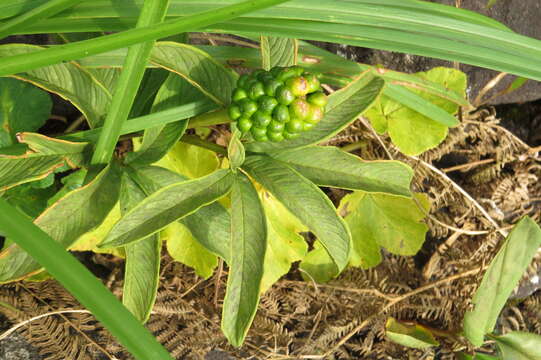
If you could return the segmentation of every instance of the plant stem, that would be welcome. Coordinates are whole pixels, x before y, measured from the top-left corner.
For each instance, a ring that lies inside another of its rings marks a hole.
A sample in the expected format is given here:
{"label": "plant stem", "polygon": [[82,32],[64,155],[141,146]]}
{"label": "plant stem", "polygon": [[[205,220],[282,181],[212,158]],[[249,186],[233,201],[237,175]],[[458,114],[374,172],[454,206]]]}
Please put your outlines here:
{"label": "plant stem", "polygon": [[169,354],[156,340],[131,314],[104,285],[56,241],[34,224],[24,215],[0,197],[0,227],[5,234],[37,261],[69,291],[75,296],[80,303],[93,313],[100,322],[139,360],[172,360]]}
{"label": "plant stem", "polygon": [[222,109],[217,111],[212,112],[208,112],[197,116],[191,119],[188,125],[188,128],[192,128],[204,126],[209,126],[221,124],[230,123],[231,120],[226,109]]}
{"label": "plant stem", "polygon": [[56,63],[68,61],[129,46],[146,41],[150,41],[184,32],[191,31],[213,24],[233,19],[243,14],[286,2],[287,0],[248,0],[240,3],[211,10],[185,18],[175,20],[156,25],[133,29],[93,39],[62,45],[28,54],[16,55],[0,59],[0,76],[5,76],[27,71]]}
{"label": "plant stem", "polygon": [[[139,133],[145,129],[191,118],[188,128],[192,128],[200,126],[207,126],[231,122],[228,116],[224,116],[225,112],[217,111],[206,113],[208,111],[216,109],[216,104],[205,101],[194,102],[147,115],[131,119],[123,123],[120,131],[120,135],[125,135]],[[103,130],[103,127],[93,129],[60,136],[60,139],[64,139],[70,141],[84,141],[95,142]],[[2,148],[3,151],[8,148]]]}
{"label": "plant stem", "polygon": [[[122,126],[128,117],[146,68],[154,42],[153,40],[145,43],[134,45],[130,47],[119,79],[115,88],[110,108],[104,123],[103,130],[100,135],[96,148],[91,161],[91,165],[104,164],[109,162],[114,152],[115,147],[121,132]],[[137,28],[141,28],[147,26],[163,21],[167,11],[169,0],[145,0],[142,10],[137,23]]]}
{"label": "plant stem", "polygon": [[41,5],[34,8],[12,19],[7,21],[0,25],[0,40],[24,28],[28,25],[39,20],[47,18],[52,16],[82,1],[80,0],[50,0]]}
{"label": "plant stem", "polygon": [[208,149],[215,152],[223,155],[227,155],[227,150],[226,148],[211,142],[204,140],[203,140],[197,136],[191,135],[185,135],[179,140],[182,142]]}

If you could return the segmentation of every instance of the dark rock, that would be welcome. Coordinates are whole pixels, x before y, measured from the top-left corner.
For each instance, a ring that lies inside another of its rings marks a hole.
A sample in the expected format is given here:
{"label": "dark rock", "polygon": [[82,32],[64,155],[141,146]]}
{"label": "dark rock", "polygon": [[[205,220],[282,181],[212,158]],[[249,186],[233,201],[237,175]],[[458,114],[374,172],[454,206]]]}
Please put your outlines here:
{"label": "dark rock", "polygon": [[30,345],[23,337],[16,333],[15,333],[0,342],[0,360],[41,360],[42,358],[37,352],[35,348]]}

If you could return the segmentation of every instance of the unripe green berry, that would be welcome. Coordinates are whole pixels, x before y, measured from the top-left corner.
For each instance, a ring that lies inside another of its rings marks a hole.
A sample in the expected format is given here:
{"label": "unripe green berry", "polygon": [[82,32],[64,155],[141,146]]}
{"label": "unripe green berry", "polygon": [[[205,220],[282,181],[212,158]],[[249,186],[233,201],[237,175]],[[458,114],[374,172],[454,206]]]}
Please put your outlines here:
{"label": "unripe green berry", "polygon": [[284,129],[284,123],[274,120],[270,122],[270,123],[267,127],[268,131],[277,132],[282,132]]}
{"label": "unripe green berry", "polygon": [[300,133],[291,133],[287,131],[283,131],[283,137],[287,140],[295,139],[296,138],[300,136]]}
{"label": "unripe green berry", "polygon": [[303,120],[308,116],[310,108],[310,106],[305,100],[298,98],[292,102],[289,106],[290,117],[293,118],[297,118]]}
{"label": "unripe green berry", "polygon": [[248,98],[244,98],[246,99],[243,99],[239,102],[240,108],[243,114],[243,115],[248,117],[255,113],[258,109],[256,102]]}
{"label": "unripe green berry", "polygon": [[303,131],[308,131],[312,129],[315,125],[315,124],[307,122],[303,122]]}
{"label": "unripe green berry", "polygon": [[276,78],[282,71],[284,68],[279,66],[275,66],[277,67],[272,68],[269,72],[272,76]]}
{"label": "unripe green berry", "polygon": [[284,140],[283,134],[280,132],[275,132],[269,131],[268,130],[267,135],[269,139],[270,140],[274,142],[280,142]]}
{"label": "unripe green berry", "polygon": [[257,77],[258,80],[263,82],[273,80],[274,78],[275,77],[268,72],[264,72],[260,74]]}
{"label": "unripe green berry", "polygon": [[317,91],[320,90],[320,82],[315,74],[308,74],[304,76],[308,84],[308,93],[312,93]]}
{"label": "unripe green berry", "polygon": [[307,115],[304,121],[309,123],[316,124],[323,119],[324,115],[324,112],[322,108],[318,106],[310,105],[309,106],[309,110]]}
{"label": "unripe green berry", "polygon": [[246,117],[242,117],[238,119],[237,123],[237,127],[243,134],[248,132],[252,127],[253,124],[250,118]]}
{"label": "unripe green berry", "polygon": [[278,104],[277,100],[273,97],[268,96],[264,95],[266,96],[262,96],[258,99],[259,109],[264,112],[271,114]]}
{"label": "unripe green berry", "polygon": [[284,123],[289,121],[290,120],[290,116],[288,107],[280,104],[274,110],[272,115],[274,120]]}
{"label": "unripe green berry", "polygon": [[265,94],[263,82],[257,81],[253,83],[249,89],[249,90],[248,94],[251,99],[256,100]]}
{"label": "unripe green berry", "polygon": [[242,113],[239,106],[235,104],[233,104],[229,106],[228,111],[229,116],[232,120],[236,120],[241,117]]}
{"label": "unripe green berry", "polygon": [[307,80],[303,77],[293,77],[286,80],[285,84],[291,91],[296,97],[300,97],[304,96],[309,93],[309,88]]}
{"label": "unripe green berry", "polygon": [[265,128],[271,123],[272,119],[270,115],[259,110],[253,114],[251,118],[255,126],[259,128]]}
{"label": "unripe green berry", "polygon": [[290,89],[289,89],[285,86],[280,86],[276,91],[276,98],[279,103],[284,105],[288,105],[292,103],[295,99],[295,97],[291,91]]}
{"label": "unripe green berry", "polygon": [[298,76],[302,76],[305,71],[305,69],[303,67],[299,66],[293,66],[289,68],[292,69],[295,73]]}
{"label": "unripe green berry", "polygon": [[307,101],[311,104],[322,108],[326,106],[328,102],[328,98],[327,97],[323,92],[319,91],[308,95],[307,97]]}
{"label": "unripe green berry", "polygon": [[274,79],[270,79],[272,80],[265,81],[264,86],[265,94],[268,96],[274,97],[276,93],[277,88],[284,84]]}
{"label": "unripe green berry", "polygon": [[[250,130],[252,135],[256,141],[266,141],[267,139],[267,129],[265,128],[259,128],[254,126]],[[261,140],[264,139],[266,140]]]}
{"label": "unripe green berry", "polygon": [[240,76],[237,82],[237,87],[239,88],[243,88],[246,83],[246,81],[251,77],[247,74],[244,74]]}
{"label": "unripe green berry", "polygon": [[276,76],[276,80],[283,82],[292,77],[296,76],[296,71],[293,69],[289,68],[285,68]]}
{"label": "unripe green berry", "polygon": [[242,88],[239,88],[235,89],[232,95],[232,101],[237,103],[239,102],[243,99],[247,98],[248,96],[247,92],[243,89]]}
{"label": "unripe green berry", "polygon": [[251,76],[253,79],[257,79],[260,74],[262,74],[266,73],[266,71],[262,69],[258,69],[254,70],[251,74]]}
{"label": "unripe green berry", "polygon": [[299,119],[292,119],[287,123],[286,124],[286,130],[290,133],[297,133],[303,131],[303,121]]}

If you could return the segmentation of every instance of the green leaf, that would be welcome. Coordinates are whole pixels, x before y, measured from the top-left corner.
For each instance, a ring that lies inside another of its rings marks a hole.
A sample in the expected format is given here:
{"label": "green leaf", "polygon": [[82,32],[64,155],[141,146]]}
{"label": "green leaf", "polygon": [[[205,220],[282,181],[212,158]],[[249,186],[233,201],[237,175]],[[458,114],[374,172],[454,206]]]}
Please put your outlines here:
{"label": "green leaf", "polygon": [[[458,109],[457,103],[433,94],[414,89],[408,90],[391,84],[387,91],[365,115],[370,121],[374,128],[380,133],[388,132],[394,144],[404,153],[410,155],[417,155],[438,145],[444,140],[448,132],[448,125],[457,125],[449,121],[445,122],[445,116],[442,111],[454,116]],[[439,67],[424,73],[416,73],[420,78],[439,83],[451,90],[463,95],[466,89],[466,75],[455,69]],[[433,106],[424,105],[417,101],[410,100],[416,93],[419,97],[429,101]],[[439,109],[439,114],[434,112],[435,108]],[[440,119],[439,123],[432,119]],[[409,95],[404,97],[406,90]]]}
{"label": "green leaf", "polygon": [[[180,138],[184,133],[188,125],[188,118],[176,123],[172,123],[150,128],[145,130],[141,147],[136,153],[129,154],[127,158],[127,163],[134,162],[141,165],[147,165],[155,162],[161,159],[173,145],[177,143]],[[210,102],[200,91],[183,78],[171,72],[168,77],[158,91],[151,109],[152,113],[162,111],[194,102],[201,101]]]}
{"label": "green leaf", "polygon": [[352,190],[362,190],[368,192],[378,192],[411,197],[410,185],[413,174],[412,169],[404,163],[396,161],[365,161],[354,155],[345,152],[335,147],[310,146],[308,147],[281,152],[271,155],[276,159],[286,163],[305,177],[320,186],[325,186],[341,188]]}
{"label": "green leaf", "polygon": [[315,241],[312,250],[305,256],[300,265],[300,269],[303,271],[302,276],[307,281],[314,281],[318,283],[324,283],[336,277],[336,266],[326,250],[320,241]]}
{"label": "green leaf", "polygon": [[[168,77],[173,75],[170,72],[160,68],[151,68],[146,71],[141,82],[140,87],[131,110],[129,118],[138,117],[150,113],[151,108],[158,92]],[[118,65],[122,67],[122,64]],[[84,66],[82,63],[81,61],[81,65]]]}
{"label": "green leaf", "polygon": [[244,163],[245,159],[245,150],[243,145],[240,139],[241,134],[239,130],[234,130],[228,146],[228,157],[231,170],[235,171]]}
{"label": "green leaf", "polygon": [[45,124],[50,114],[52,107],[52,101],[48,94],[32,85],[15,79],[5,78],[0,78],[0,148],[8,146],[16,143],[15,134],[19,132],[28,131],[36,131]]}
{"label": "green leaf", "polygon": [[[181,219],[180,223],[184,225],[191,234],[191,236],[210,252],[223,258],[226,262],[230,261],[229,243],[231,222],[229,214],[225,208],[217,202],[214,202]],[[187,180],[186,177],[175,172],[156,166],[148,166],[135,169],[131,169],[131,175],[146,192],[151,193],[155,192],[164,187],[183,181]],[[178,235],[175,232],[176,223],[171,223],[162,233]],[[205,270],[196,268],[196,270],[204,272]],[[169,231],[169,226],[174,227]],[[207,172],[210,174],[214,169]],[[185,264],[192,266],[188,263]]]}
{"label": "green leaf", "polygon": [[228,193],[231,186],[232,178],[231,173],[227,170],[218,170],[209,175],[195,180],[184,181],[167,186],[152,194],[126,214],[113,228],[100,247],[114,247],[124,245],[144,238],[161,230],[171,223],[193,213],[203,206],[208,205]]}
{"label": "green leaf", "polygon": [[0,192],[17,185],[42,179],[48,176],[56,170],[62,167],[66,162],[73,167],[78,166],[84,159],[83,151],[86,149],[86,143],[74,143],[46,137],[42,135],[29,133],[20,133],[18,137],[20,141],[29,145],[30,151],[22,155],[0,155]]}
{"label": "green leaf", "polygon": [[477,353],[472,356],[464,353],[460,353],[459,355],[458,353],[458,359],[461,360],[501,360],[501,358],[479,353]]}
{"label": "green leaf", "polygon": [[474,309],[466,313],[464,319],[464,333],[471,343],[478,347],[483,344],[484,335],[493,331],[500,313],[512,291],[516,286],[541,244],[541,229],[530,217],[525,217],[517,223],[501,248],[490,264],[473,299]]}
{"label": "green leaf", "polygon": [[269,70],[274,67],[279,66],[285,67],[295,65],[297,61],[298,41],[295,39],[279,37],[275,37],[261,36],[260,43],[261,51],[262,69]]}
{"label": "green leaf", "polygon": [[48,206],[52,205],[55,202],[73,190],[80,188],[84,183],[87,173],[87,169],[80,169],[64,177],[60,180],[63,185],[61,189],[52,197],[48,201]]}
{"label": "green leaf", "polygon": [[[122,302],[140,322],[145,323],[149,318],[156,298],[159,281],[159,277],[161,245],[161,239],[159,234],[154,234],[137,242],[125,245],[126,260]],[[128,173],[123,173],[120,194],[120,200],[121,212],[124,214],[146,198],[146,195],[140,187],[129,177]]]}
{"label": "green leaf", "polygon": [[[105,168],[90,182],[84,186],[70,193],[51,206],[33,222],[65,248],[70,247],[78,237],[99,225],[117,202],[120,182],[117,166],[113,164]],[[13,244],[0,253],[0,284],[24,278],[40,270],[40,265],[17,245]]]}
{"label": "green leaf", "polygon": [[[91,71],[87,71],[74,63],[68,62],[13,75],[18,79],[26,81],[68,100],[84,114],[91,127],[96,127],[101,125],[109,106],[111,99],[111,94],[110,89],[114,88],[116,78],[110,75],[118,73],[119,69],[103,69]],[[7,57],[11,55],[22,54],[30,54],[44,48],[39,46],[23,44],[8,44],[0,46],[0,57]],[[99,74],[104,76],[97,76]]]}
{"label": "green leaf", "polygon": [[[260,196],[265,212],[267,219],[268,238],[266,251],[265,253],[263,277],[261,283],[261,294],[267,290],[284,275],[288,273],[293,262],[302,260],[306,255],[308,251],[308,245],[303,237],[299,233],[303,231],[307,231],[307,228],[294,216],[274,197],[269,193],[265,191],[260,191]],[[332,264],[334,270],[334,264]]]}
{"label": "green leaf", "polygon": [[257,193],[250,181],[245,175],[239,172],[235,176],[231,197],[232,201],[231,212],[231,259],[226,293],[223,306],[222,317],[222,329],[231,344],[237,347],[241,346],[255,315],[259,301],[261,283],[267,238],[267,228],[265,214]]}
{"label": "green leaf", "polygon": [[219,105],[223,106],[229,104],[232,92],[235,87],[237,76],[233,71],[226,68],[203,51],[190,45],[172,42],[161,42],[159,47],[154,47],[152,52],[151,61],[161,67],[178,74],[208,97]]}
{"label": "green leaf", "polygon": [[335,275],[344,269],[347,264],[350,253],[350,246],[351,236],[347,227],[343,220],[337,213],[335,208],[329,199],[317,186],[285,164],[266,156],[258,155],[248,156],[243,167],[251,176],[270,192],[292,213],[317,236],[326,249],[336,265]]}
{"label": "green leaf", "polygon": [[51,197],[56,193],[54,187],[36,188],[33,183],[26,183],[13,188],[8,189],[5,193],[1,195],[7,202],[27,215],[31,218],[35,218],[47,208],[48,200]]}
{"label": "green leaf", "polygon": [[537,334],[517,331],[501,336],[490,336],[495,340],[501,352],[502,358],[504,360],[536,360],[541,359],[541,336]]}
{"label": "green leaf", "polygon": [[65,159],[68,165],[73,168],[85,165],[85,160],[87,160],[87,154],[83,153],[87,150],[88,143],[78,142],[73,142],[49,137],[35,133],[28,133],[19,133],[17,137],[20,142],[27,144],[30,149],[36,153],[47,155],[62,155]]}
{"label": "green leaf", "polygon": [[325,117],[312,130],[302,133],[298,138],[291,140],[286,140],[279,143],[263,142],[257,142],[251,143],[246,146],[247,150],[253,152],[274,152],[293,148],[297,148],[322,142],[330,138],[345,128],[359,116],[373,103],[380,93],[384,84],[383,80],[376,78],[371,73],[366,72],[345,88],[332,94],[329,98],[329,102],[326,109]]}
{"label": "green leaf", "polygon": [[[344,197],[341,201],[339,208],[340,214],[345,215],[345,220],[352,233],[352,250],[350,260],[350,265],[368,268],[375,266],[381,262],[380,246],[395,254],[410,256],[416,254],[424,242],[428,226],[422,222],[430,207],[428,199],[425,194],[415,194],[415,199],[411,199],[383,194],[373,194],[357,191]],[[420,210],[415,200],[423,206],[424,212]]]}
{"label": "green leaf", "polygon": [[391,317],[389,317],[386,323],[386,337],[392,341],[401,345],[413,348],[423,349],[435,346],[439,346],[439,342],[434,337],[430,330],[418,324],[408,324],[402,323]]}
{"label": "green leaf", "polygon": [[168,252],[173,259],[193,268],[198,276],[207,279],[211,276],[218,263],[216,255],[207,250],[193,235],[191,231],[181,222],[174,222],[161,232],[161,237],[166,243]]}
{"label": "green leaf", "polygon": [[69,250],[74,251],[90,251],[96,253],[110,254],[122,258],[126,258],[125,248],[121,247],[109,249],[104,249],[97,247],[104,239],[116,222],[120,221],[121,215],[120,203],[118,201],[107,215],[100,225],[90,231],[86,232],[77,239],[74,244],[69,247]]}

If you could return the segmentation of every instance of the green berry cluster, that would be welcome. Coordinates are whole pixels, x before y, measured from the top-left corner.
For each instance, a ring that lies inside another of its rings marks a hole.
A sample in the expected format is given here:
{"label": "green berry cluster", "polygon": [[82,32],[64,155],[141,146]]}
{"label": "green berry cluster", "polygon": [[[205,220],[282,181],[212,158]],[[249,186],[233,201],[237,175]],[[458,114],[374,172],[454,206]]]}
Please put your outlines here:
{"label": "green berry cluster", "polygon": [[327,97],[322,90],[317,76],[308,72],[304,68],[297,66],[290,67],[275,67],[269,71],[257,70],[249,75],[245,74],[240,77],[232,96],[232,103],[229,109],[229,116],[235,122],[238,129],[244,134],[250,132],[255,141],[269,141],[279,142],[285,139],[293,139],[299,136],[301,132],[311,130],[323,117],[327,101]]}

